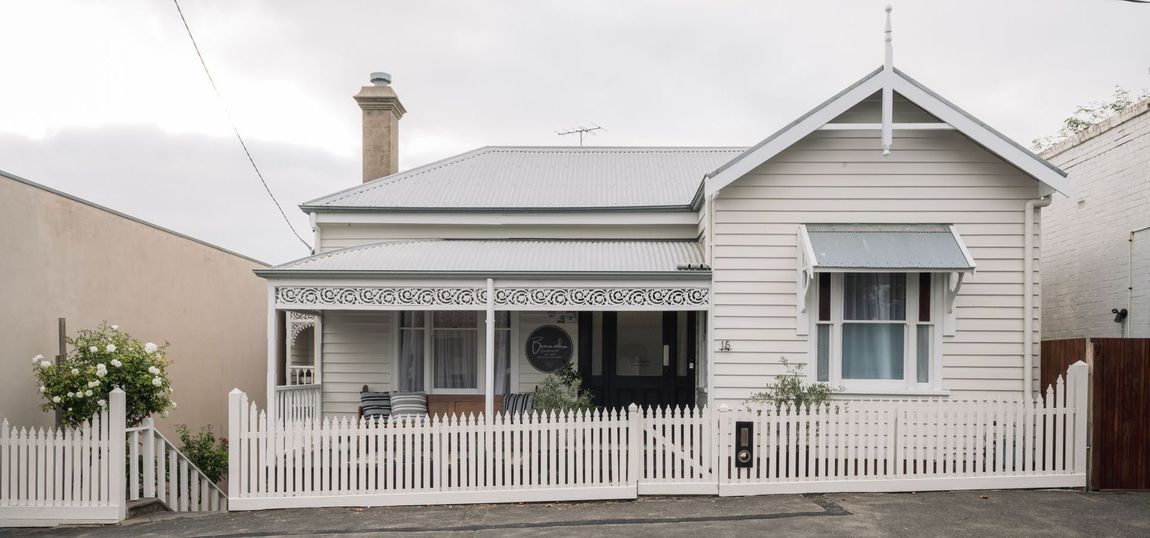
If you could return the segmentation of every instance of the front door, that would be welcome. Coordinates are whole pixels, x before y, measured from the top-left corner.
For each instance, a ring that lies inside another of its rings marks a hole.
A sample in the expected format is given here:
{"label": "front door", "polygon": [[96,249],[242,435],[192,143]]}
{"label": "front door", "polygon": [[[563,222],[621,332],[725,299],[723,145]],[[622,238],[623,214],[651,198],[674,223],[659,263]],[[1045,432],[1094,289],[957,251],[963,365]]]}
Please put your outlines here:
{"label": "front door", "polygon": [[580,325],[581,344],[580,368],[586,386],[591,389],[598,404],[608,407],[625,407],[632,403],[642,406],[693,405],[695,385],[695,312],[654,312],[642,311],[638,312],[622,312],[586,313]]}

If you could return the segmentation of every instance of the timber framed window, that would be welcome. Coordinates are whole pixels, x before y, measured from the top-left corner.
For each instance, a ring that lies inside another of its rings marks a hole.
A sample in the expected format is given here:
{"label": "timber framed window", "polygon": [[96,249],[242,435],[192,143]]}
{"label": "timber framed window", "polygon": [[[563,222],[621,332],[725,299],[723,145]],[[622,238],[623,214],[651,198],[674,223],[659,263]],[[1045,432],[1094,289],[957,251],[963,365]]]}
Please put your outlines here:
{"label": "timber framed window", "polygon": [[940,318],[943,290],[939,276],[931,273],[874,272],[843,272],[839,273],[818,273],[812,303],[811,355],[813,359],[813,380],[845,387],[849,392],[878,394],[939,389],[941,334],[936,321]]}
{"label": "timber framed window", "polygon": [[[396,386],[398,390],[464,394],[481,393],[483,388],[484,332],[484,317],[481,311],[404,311],[399,313],[398,350],[396,357]],[[495,393],[505,393],[511,389],[511,313],[502,311],[496,313],[495,348]]]}

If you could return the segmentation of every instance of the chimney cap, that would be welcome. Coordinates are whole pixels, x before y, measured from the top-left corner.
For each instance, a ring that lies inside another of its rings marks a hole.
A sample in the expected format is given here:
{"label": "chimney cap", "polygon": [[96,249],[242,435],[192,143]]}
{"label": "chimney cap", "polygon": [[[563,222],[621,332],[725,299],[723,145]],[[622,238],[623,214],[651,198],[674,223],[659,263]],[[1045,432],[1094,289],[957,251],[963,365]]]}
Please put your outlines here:
{"label": "chimney cap", "polygon": [[372,72],[370,75],[370,81],[373,85],[378,86],[385,86],[389,85],[392,81],[392,77],[389,73],[383,72]]}

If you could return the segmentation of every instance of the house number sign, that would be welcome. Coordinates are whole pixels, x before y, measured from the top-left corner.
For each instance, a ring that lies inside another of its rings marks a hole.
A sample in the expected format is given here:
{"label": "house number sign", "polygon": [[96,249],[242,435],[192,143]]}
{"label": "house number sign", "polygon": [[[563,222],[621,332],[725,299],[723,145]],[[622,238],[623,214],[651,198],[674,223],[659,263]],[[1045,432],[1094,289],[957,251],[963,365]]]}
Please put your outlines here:
{"label": "house number sign", "polygon": [[525,353],[529,363],[536,369],[545,373],[551,373],[557,371],[571,360],[573,347],[571,338],[566,331],[559,327],[547,325],[539,327],[530,333],[526,342]]}

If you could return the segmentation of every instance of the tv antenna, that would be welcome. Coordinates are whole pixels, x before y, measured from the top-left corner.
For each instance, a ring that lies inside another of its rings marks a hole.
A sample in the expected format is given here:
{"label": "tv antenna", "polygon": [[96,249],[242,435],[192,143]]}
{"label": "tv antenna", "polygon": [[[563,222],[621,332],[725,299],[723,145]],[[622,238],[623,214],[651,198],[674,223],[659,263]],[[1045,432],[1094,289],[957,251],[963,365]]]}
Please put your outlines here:
{"label": "tv antenna", "polygon": [[556,131],[557,135],[562,136],[577,134],[579,135],[579,145],[583,146],[584,134],[595,135],[595,131],[604,130],[607,130],[596,124],[592,123],[593,127],[585,127],[581,126],[565,131]]}

